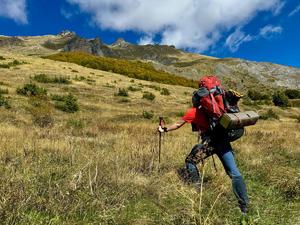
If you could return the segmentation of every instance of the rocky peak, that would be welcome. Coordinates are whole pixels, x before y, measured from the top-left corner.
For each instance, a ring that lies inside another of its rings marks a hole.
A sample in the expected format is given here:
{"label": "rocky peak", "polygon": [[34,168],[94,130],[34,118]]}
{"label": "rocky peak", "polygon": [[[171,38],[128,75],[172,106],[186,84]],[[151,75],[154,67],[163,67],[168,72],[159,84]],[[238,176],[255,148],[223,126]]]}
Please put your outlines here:
{"label": "rocky peak", "polygon": [[103,56],[104,54],[102,50],[102,48],[104,45],[100,38],[90,39],[86,39],[78,37],[74,38],[73,38],[69,43],[64,46],[64,51],[70,52],[73,51],[78,51],[85,52],[96,55]]}
{"label": "rocky peak", "polygon": [[72,31],[66,30],[64,30],[58,34],[60,36],[65,38],[74,37],[76,36],[76,33]]}
{"label": "rocky peak", "polygon": [[114,47],[127,47],[131,44],[127,42],[122,38],[119,38],[111,45]]}

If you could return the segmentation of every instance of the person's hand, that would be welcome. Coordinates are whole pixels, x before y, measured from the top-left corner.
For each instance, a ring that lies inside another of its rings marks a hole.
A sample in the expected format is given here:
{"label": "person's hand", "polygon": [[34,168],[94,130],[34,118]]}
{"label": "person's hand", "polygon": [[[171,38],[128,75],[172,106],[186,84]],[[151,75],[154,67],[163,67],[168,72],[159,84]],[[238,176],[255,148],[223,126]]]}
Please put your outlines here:
{"label": "person's hand", "polygon": [[159,125],[158,130],[160,133],[167,132],[167,128],[165,127],[160,126]]}

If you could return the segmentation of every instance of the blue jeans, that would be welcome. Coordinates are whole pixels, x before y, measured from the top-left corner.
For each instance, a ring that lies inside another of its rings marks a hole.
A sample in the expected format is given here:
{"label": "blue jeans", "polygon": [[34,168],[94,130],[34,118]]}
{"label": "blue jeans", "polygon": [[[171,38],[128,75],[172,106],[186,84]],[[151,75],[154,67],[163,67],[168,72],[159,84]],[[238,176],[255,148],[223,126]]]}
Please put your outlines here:
{"label": "blue jeans", "polygon": [[225,149],[221,151],[217,151],[216,153],[222,163],[225,170],[228,176],[231,178],[233,191],[237,199],[240,206],[244,207],[248,205],[249,201],[245,184],[243,178],[240,173],[235,162],[234,155],[231,149],[225,150],[227,149]]}
{"label": "blue jeans", "polygon": [[[214,148],[214,152],[219,158],[222,163],[225,170],[229,177],[231,178],[233,191],[235,195],[238,200],[240,207],[246,207],[249,202],[246,187],[243,178],[240,173],[235,162],[234,155],[230,144],[228,141],[224,141],[215,141],[213,146]],[[200,175],[196,165],[201,161],[203,161],[203,155],[202,155],[204,148],[203,144],[198,144],[193,147],[191,153],[187,157],[185,161],[186,163],[186,168],[188,172],[188,180],[193,183],[200,183]]]}

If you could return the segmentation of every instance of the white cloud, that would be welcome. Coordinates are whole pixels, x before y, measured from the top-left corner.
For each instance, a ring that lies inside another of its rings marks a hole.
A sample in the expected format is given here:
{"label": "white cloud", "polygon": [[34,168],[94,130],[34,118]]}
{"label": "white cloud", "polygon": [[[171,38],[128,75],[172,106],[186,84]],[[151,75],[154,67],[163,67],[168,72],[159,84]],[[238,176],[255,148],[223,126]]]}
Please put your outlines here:
{"label": "white cloud", "polygon": [[242,43],[252,41],[255,37],[248,35],[250,34],[246,35],[243,31],[240,31],[240,29],[238,29],[233,32],[233,33],[229,35],[227,39],[226,38],[225,46],[228,47],[231,52],[236,52],[239,48]]}
{"label": "white cloud", "polygon": [[153,41],[154,37],[153,35],[146,35],[142,37],[141,37],[138,43],[140,45],[154,44],[154,39]]}
{"label": "white cloud", "polygon": [[268,25],[260,29],[259,35],[265,38],[269,38],[276,34],[278,34],[282,33],[283,29],[281,26],[276,26]]}
{"label": "white cloud", "polygon": [[147,37],[152,37],[158,35],[161,37],[161,43],[166,44],[175,45],[176,47],[193,49],[200,52],[208,49],[216,43],[222,36],[223,32],[237,27],[241,27],[249,22],[259,11],[269,11],[275,14],[277,9],[282,1],[280,0],[178,0],[67,0],[69,3],[77,5],[82,11],[91,15],[92,19],[96,25],[103,29],[109,29],[119,31],[136,31]]}
{"label": "white cloud", "polygon": [[300,5],[298,5],[295,9],[290,12],[288,16],[290,17],[294,15],[300,11]]}
{"label": "white cloud", "polygon": [[0,0],[0,17],[5,17],[13,20],[19,23],[25,24],[28,23],[26,11],[26,0]]}

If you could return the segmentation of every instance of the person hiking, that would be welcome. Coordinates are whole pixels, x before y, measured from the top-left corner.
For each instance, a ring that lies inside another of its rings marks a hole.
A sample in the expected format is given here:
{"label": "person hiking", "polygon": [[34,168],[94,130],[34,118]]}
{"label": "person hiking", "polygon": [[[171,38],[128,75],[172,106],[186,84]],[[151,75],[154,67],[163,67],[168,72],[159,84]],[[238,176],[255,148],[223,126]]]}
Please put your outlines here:
{"label": "person hiking", "polygon": [[235,159],[232,147],[228,138],[224,130],[218,125],[211,129],[211,122],[203,107],[195,106],[193,98],[193,103],[194,107],[187,110],[183,117],[177,122],[168,127],[159,125],[158,130],[160,133],[173,131],[178,129],[187,123],[192,124],[193,131],[199,132],[199,136],[201,137],[202,143],[195,145],[188,156],[186,157],[185,162],[187,173],[187,180],[195,184],[200,183],[200,175],[197,166],[198,163],[211,155],[216,154],[220,160],[228,176],[231,178],[233,191],[238,201],[239,206],[242,213],[247,213],[247,210],[249,202],[246,186],[243,178],[235,162]]}

